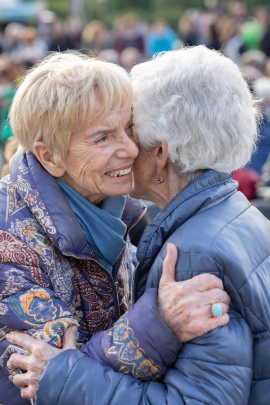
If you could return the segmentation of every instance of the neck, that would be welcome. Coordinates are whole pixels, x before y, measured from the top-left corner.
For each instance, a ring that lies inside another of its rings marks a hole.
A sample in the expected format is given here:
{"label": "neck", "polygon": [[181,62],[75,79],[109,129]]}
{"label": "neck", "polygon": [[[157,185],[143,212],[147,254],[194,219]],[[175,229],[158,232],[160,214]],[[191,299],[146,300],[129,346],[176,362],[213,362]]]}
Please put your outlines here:
{"label": "neck", "polygon": [[164,182],[160,184],[157,184],[157,178],[153,179],[153,182],[149,185],[147,189],[142,192],[135,190],[135,192],[132,192],[131,196],[137,198],[145,199],[153,202],[162,210],[175,196],[181,192],[184,187],[188,184],[188,181],[183,180],[179,174],[175,170],[171,164],[168,165],[164,174]]}

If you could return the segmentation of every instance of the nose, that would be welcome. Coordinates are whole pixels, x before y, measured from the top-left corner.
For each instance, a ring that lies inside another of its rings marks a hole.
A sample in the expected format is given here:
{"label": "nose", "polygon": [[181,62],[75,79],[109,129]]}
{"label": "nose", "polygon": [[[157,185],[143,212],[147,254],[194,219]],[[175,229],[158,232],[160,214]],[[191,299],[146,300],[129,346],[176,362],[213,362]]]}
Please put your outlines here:
{"label": "nose", "polygon": [[139,150],[133,138],[131,138],[125,133],[123,136],[123,137],[119,146],[118,153],[118,157],[124,158],[122,157],[136,159],[138,155],[139,151]]}

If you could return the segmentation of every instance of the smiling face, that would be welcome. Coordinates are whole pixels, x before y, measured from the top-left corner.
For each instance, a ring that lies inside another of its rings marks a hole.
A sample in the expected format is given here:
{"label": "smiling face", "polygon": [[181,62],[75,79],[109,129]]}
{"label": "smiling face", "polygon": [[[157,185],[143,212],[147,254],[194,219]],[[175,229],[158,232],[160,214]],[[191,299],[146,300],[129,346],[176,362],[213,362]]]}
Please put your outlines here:
{"label": "smiling face", "polygon": [[85,130],[72,135],[68,152],[64,160],[63,165],[65,172],[61,179],[72,187],[91,202],[95,204],[108,196],[126,195],[131,191],[132,185],[132,172],[133,164],[138,154],[138,149],[133,138],[133,132],[132,130],[133,122],[130,108],[122,113],[114,113],[107,116],[97,124],[90,126]]}

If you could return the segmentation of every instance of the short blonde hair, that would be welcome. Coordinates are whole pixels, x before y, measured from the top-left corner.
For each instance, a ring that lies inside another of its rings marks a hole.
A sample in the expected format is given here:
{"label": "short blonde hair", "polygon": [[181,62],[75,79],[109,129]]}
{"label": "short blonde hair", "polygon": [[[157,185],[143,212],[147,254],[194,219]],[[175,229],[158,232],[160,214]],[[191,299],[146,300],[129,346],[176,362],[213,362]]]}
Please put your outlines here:
{"label": "short blonde hair", "polygon": [[106,116],[115,112],[122,112],[131,107],[133,96],[131,82],[125,70],[117,65],[77,53],[52,53],[29,71],[16,93],[12,104],[9,116],[12,129],[20,145],[26,150],[33,151],[33,146],[36,141],[43,141],[50,151],[57,151],[63,159],[67,155],[70,141],[70,136],[74,133],[84,130],[89,126],[97,123]]}

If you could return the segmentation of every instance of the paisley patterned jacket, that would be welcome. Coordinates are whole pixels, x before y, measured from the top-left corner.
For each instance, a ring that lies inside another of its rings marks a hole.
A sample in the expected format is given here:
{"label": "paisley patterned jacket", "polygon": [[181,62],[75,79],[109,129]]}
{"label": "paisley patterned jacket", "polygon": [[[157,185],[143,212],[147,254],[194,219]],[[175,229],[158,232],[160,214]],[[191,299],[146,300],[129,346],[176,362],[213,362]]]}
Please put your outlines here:
{"label": "paisley patterned jacket", "polygon": [[[124,251],[115,264],[112,275],[98,263],[73,212],[54,178],[42,167],[32,153],[19,151],[11,161],[10,174],[0,181],[0,393],[0,405],[19,405],[30,402],[21,398],[19,389],[12,384],[12,375],[20,370],[10,371],[6,366],[7,361],[12,353],[25,353],[23,349],[8,343],[4,336],[11,330],[26,331],[34,337],[45,341],[60,348],[64,332],[71,324],[79,325],[78,345],[82,351],[120,372],[145,380],[156,380],[161,377],[167,365],[173,362],[180,347],[179,342],[158,316],[156,289],[152,289],[130,310],[132,298],[131,293],[133,269],[128,231],[126,236],[127,244]],[[122,219],[127,225],[129,231],[145,212],[145,208],[140,201],[127,197],[126,204]],[[159,343],[153,348],[151,335],[154,327],[160,336]],[[148,319],[143,325],[141,321],[144,316]],[[163,349],[165,340],[167,349]]]}

